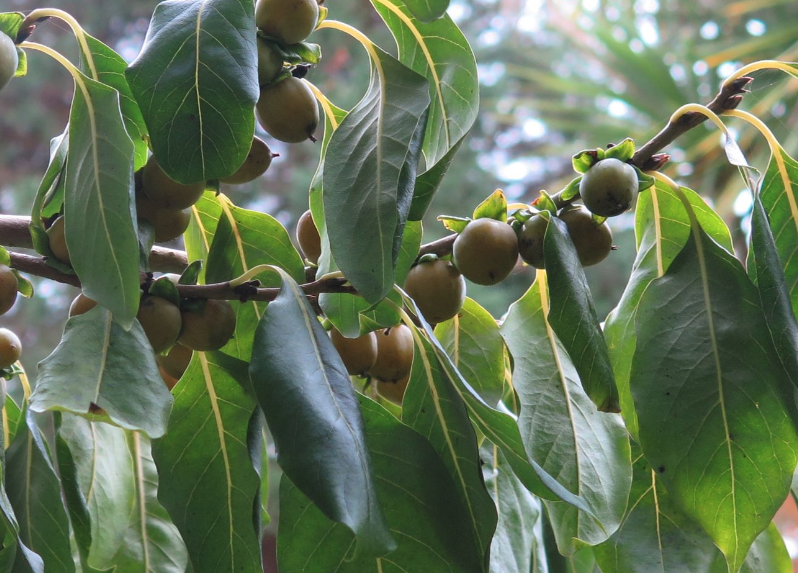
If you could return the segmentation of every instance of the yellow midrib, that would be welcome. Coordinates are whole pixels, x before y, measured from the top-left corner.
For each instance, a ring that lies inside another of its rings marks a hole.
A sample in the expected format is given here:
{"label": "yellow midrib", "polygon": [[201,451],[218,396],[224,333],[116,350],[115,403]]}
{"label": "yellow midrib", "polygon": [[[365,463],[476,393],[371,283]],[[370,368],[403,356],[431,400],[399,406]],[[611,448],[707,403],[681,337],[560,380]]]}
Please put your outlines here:
{"label": "yellow midrib", "polygon": [[110,339],[112,327],[112,322],[113,318],[110,312],[106,312],[106,325],[103,340],[102,353],[100,359],[100,364],[93,402],[99,406],[100,392],[104,373],[105,373],[108,352],[110,347]]}
{"label": "yellow midrib", "polygon": [[151,571],[149,549],[149,540],[146,527],[147,519],[145,485],[142,460],[140,440],[140,433],[133,430],[132,435],[134,447],[136,474],[138,482],[137,485],[141,519],[140,520],[140,529],[142,541],[143,558],[144,569],[145,573]]}
{"label": "yellow midrib", "polygon": [[[220,193],[219,198],[219,203],[229,223],[236,242],[237,249],[244,274],[251,269],[247,262],[242,238],[237,224],[230,208],[231,202],[228,197]],[[260,321],[261,313],[256,302],[251,302],[256,316]]]}
{"label": "yellow midrib", "polygon": [[[197,13],[195,33],[196,37],[195,51],[196,49],[194,85],[197,99],[197,110],[199,125],[200,140],[204,137],[202,109],[202,99],[200,95],[199,80],[200,50],[200,36],[202,16],[205,6],[208,0],[204,0],[200,5]],[[202,144],[199,147],[202,170],[202,174],[206,173],[204,148]]]}

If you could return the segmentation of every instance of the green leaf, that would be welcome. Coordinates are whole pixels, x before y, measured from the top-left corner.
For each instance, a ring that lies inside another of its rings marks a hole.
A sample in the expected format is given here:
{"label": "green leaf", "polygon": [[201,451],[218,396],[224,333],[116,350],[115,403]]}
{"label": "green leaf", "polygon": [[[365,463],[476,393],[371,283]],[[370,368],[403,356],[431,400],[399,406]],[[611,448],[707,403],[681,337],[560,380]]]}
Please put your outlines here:
{"label": "green leaf", "polygon": [[563,189],[561,197],[563,201],[568,201],[575,198],[580,192],[580,187],[582,176],[580,175],[569,182],[567,186]]}
{"label": "green leaf", "polygon": [[250,377],[278,451],[278,460],[286,475],[333,520],[347,526],[357,537],[356,556],[377,557],[392,551],[395,547],[376,497],[370,463],[363,433],[363,424],[351,382],[340,357],[304,295],[292,278],[280,269],[283,284],[279,295],[268,307],[256,330],[253,356],[250,366]]}
{"label": "green leaf", "polygon": [[1,411],[0,423],[2,423],[3,435],[3,441],[6,450],[13,443],[20,427],[22,426],[23,414],[22,410],[10,394],[3,395],[2,389],[0,389],[0,398],[4,398],[3,407]]}
{"label": "green leaf", "polygon": [[785,405],[793,400],[780,387],[783,374],[759,302],[759,295],[736,258],[717,244],[695,223],[688,241],[662,278],[652,280],[641,299],[636,317],[637,343],[629,381],[639,417],[639,436],[646,457],[684,511],[698,521],[724,553],[731,571],[738,571],[754,539],[765,529],[788,493],[796,461],[797,440],[794,427]]}
{"label": "green leaf", "polygon": [[54,468],[48,446],[31,412],[26,411],[24,423],[20,424],[16,439],[6,453],[6,492],[19,521],[20,539],[30,549],[37,552],[42,559],[48,572],[70,573],[75,571],[70,546],[70,526],[61,496],[60,482]]}
{"label": "green leaf", "polygon": [[424,22],[428,22],[440,18],[445,14],[449,4],[449,0],[407,0],[406,5],[414,17]]}
{"label": "green leaf", "polygon": [[63,134],[50,140],[50,158],[48,167],[38,187],[31,212],[31,218],[30,229],[34,247],[40,254],[52,256],[52,252],[49,248],[49,240],[46,234],[43,217],[50,218],[59,213],[63,204],[63,200],[65,179],[64,174],[69,140],[67,126]]}
{"label": "green leaf", "polygon": [[321,47],[317,44],[302,42],[295,44],[286,46],[282,46],[277,42],[269,40],[265,40],[274,51],[286,62],[293,64],[307,63],[312,64],[318,64],[321,60]]}
{"label": "green leaf", "polygon": [[506,223],[507,217],[507,201],[503,192],[499,188],[487,198],[480,203],[475,209],[473,213],[472,219],[485,218],[489,218],[501,221]]}
{"label": "green leaf", "polygon": [[258,99],[256,33],[254,22],[254,3],[250,0],[170,0],[159,4],[155,10],[142,51],[126,72],[133,93],[141,108],[153,150],[163,171],[177,181],[186,184],[204,180],[220,179],[230,175],[243,163],[250,149],[254,132],[254,107]]}
{"label": "green leaf", "polygon": [[629,439],[619,415],[600,413],[583,389],[574,364],[549,323],[549,292],[544,271],[538,271],[537,280],[522,298],[512,305],[501,329],[514,360],[512,383],[520,402],[521,411],[518,422],[528,453],[548,472],[567,488],[587,501],[596,519],[563,502],[546,502],[559,550],[564,554],[572,554],[582,543],[592,545],[602,542],[619,526],[624,515],[632,477]]}
{"label": "green leaf", "polygon": [[327,234],[335,262],[359,293],[370,303],[376,303],[389,293],[395,282],[395,270],[411,200],[421,148],[421,140],[430,102],[427,79],[409,69],[373,44],[365,44],[372,61],[371,82],[366,95],[346,116],[332,135],[326,154],[323,178],[323,199]]}
{"label": "green leaf", "polygon": [[143,431],[154,438],[164,434],[172,405],[172,397],[160,376],[151,346],[141,326],[137,322],[126,332],[107,310],[97,307],[86,313],[68,319],[62,340],[53,352],[40,363],[38,382],[30,400],[30,408],[36,412],[53,410],[85,415],[93,414],[97,407],[104,409],[111,422],[123,428]]}
{"label": "green leaf", "polygon": [[447,230],[457,233],[462,232],[471,220],[471,218],[442,215],[438,215],[437,220],[441,222]]}
{"label": "green leaf", "polygon": [[411,377],[402,402],[402,421],[425,437],[437,452],[450,474],[462,503],[468,512],[465,522],[469,528],[469,535],[484,565],[482,570],[486,572],[489,559],[490,541],[495,530],[497,517],[495,506],[486,490],[480,466],[479,452],[476,435],[461,397],[438,360],[429,342],[414,331],[415,347]]}
{"label": "green leaf", "polygon": [[20,295],[26,298],[32,298],[34,294],[34,288],[32,283],[16,269],[11,269],[17,279],[18,287],[18,291]]}
{"label": "green leaf", "polygon": [[[256,407],[254,400],[243,390],[242,383],[247,383],[246,364],[221,353],[195,352],[188,369],[174,389],[175,403],[167,435],[153,443],[153,456],[158,467],[160,480],[158,497],[180,532],[188,550],[191,565],[195,573],[212,573],[224,570],[245,573],[261,573],[259,517],[261,504],[258,495],[260,482],[248,444],[252,441],[250,420]],[[223,540],[217,544],[208,541]]]}
{"label": "green leaf", "polygon": [[[650,282],[664,273],[686,243],[690,232],[689,219],[678,197],[670,187],[662,183],[658,183],[645,193],[640,194],[635,214],[636,220],[637,254],[630,279],[618,305],[608,316],[605,322],[604,333],[619,393],[621,411],[628,431],[635,439],[638,434],[637,418],[629,385],[629,377],[637,338],[634,323],[640,298]],[[732,241],[730,232],[724,221],[692,190],[682,188],[702,226],[713,239],[728,250],[732,251]]]}
{"label": "green leaf", "polygon": [[551,301],[548,320],[557,336],[572,359],[585,392],[602,412],[620,412],[618,392],[607,349],[584,272],[564,222],[553,216],[546,229],[544,244],[548,282],[551,294]]}
{"label": "green leaf", "polygon": [[9,36],[12,40],[16,38],[18,32],[21,24],[25,18],[25,14],[21,12],[5,12],[0,14],[0,33],[3,33]]}
{"label": "green leaf", "polygon": [[626,162],[632,158],[635,152],[635,145],[634,140],[630,138],[626,138],[620,143],[604,151],[604,158],[615,158],[621,161]]}
{"label": "green leaf", "polygon": [[353,536],[347,528],[331,521],[283,475],[280,488],[281,527],[278,532],[278,560],[281,570],[308,573],[328,573],[336,569],[339,573],[375,573],[393,571],[422,571],[426,573],[477,573],[483,570],[483,563],[472,542],[466,510],[457,495],[455,486],[436,452],[423,437],[397,420],[383,408],[367,398],[360,396],[360,404],[375,478],[376,492],[383,507],[390,530],[394,533],[399,546],[390,555],[380,558],[361,556],[349,561]]}
{"label": "green leaf", "polygon": [[584,150],[579,152],[572,157],[572,163],[574,171],[584,174],[598,161],[603,158],[603,150],[599,149],[590,149],[588,150]]}
{"label": "green leaf", "polygon": [[[479,89],[476,63],[473,52],[462,32],[448,15],[427,23],[412,17],[413,9],[426,0],[372,0],[372,4],[383,19],[396,40],[400,62],[427,78],[432,102],[423,143],[426,171],[417,178],[410,220],[421,220],[432,198],[463,140],[476,120],[479,104]],[[445,0],[431,0],[439,5]]]}
{"label": "green leaf", "polygon": [[[191,207],[192,217],[188,230],[184,235],[184,240],[189,261],[207,260],[212,241],[222,213],[221,201],[213,194],[205,192],[196,204]],[[198,282],[203,285],[206,281],[205,276],[206,269],[204,266],[199,275]]]}
{"label": "green leaf", "polygon": [[112,312],[116,320],[125,328],[129,328],[135,319],[139,302],[139,251],[135,220],[133,170],[134,146],[125,128],[120,110],[120,100],[118,91],[79,74],[75,79],[76,87],[70,114],[65,181],[65,236],[72,266],[80,278],[84,294]]}
{"label": "green leaf", "polygon": [[460,312],[455,317],[436,326],[435,334],[455,365],[472,388],[489,404],[497,404],[503,393],[505,373],[504,342],[495,319],[491,314],[470,298],[467,298]]}

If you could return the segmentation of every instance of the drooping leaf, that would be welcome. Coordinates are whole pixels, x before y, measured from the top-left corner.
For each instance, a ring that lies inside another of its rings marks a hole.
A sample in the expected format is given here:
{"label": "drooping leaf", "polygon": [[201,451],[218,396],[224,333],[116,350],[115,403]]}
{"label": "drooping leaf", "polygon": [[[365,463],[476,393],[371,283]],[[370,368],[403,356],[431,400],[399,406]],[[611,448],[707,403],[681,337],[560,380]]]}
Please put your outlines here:
{"label": "drooping leaf", "polygon": [[258,99],[256,33],[253,2],[245,0],[169,0],[158,5],[153,15],[143,49],[127,71],[127,79],[148,127],[150,141],[159,164],[170,177],[182,183],[223,178],[232,174],[244,161],[250,149],[254,131],[254,106]]}
{"label": "drooping leaf", "polygon": [[[6,449],[13,443],[20,427],[23,423],[23,413],[21,408],[15,401],[11,395],[5,393],[2,410],[2,416],[0,420],[2,424],[3,441],[5,445]],[[0,397],[3,397],[2,387],[0,389]],[[0,382],[0,387],[3,385]]]}
{"label": "drooping leaf", "polygon": [[590,290],[575,248],[569,236],[565,223],[556,217],[552,217],[546,229],[544,244],[546,267],[551,295],[551,301],[548,321],[571,358],[585,392],[602,412],[620,412],[619,398],[609,355],[594,306]]}
{"label": "drooping leaf", "polygon": [[356,556],[375,558],[388,553],[395,547],[377,500],[368,451],[364,440],[362,420],[353,388],[341,359],[297,284],[285,271],[280,270],[282,288],[277,298],[270,303],[256,330],[250,377],[276,446],[280,465],[287,476],[332,520],[346,525],[357,537]]}
{"label": "drooping leaf", "polygon": [[96,409],[100,407],[111,422],[123,428],[142,431],[155,438],[164,434],[172,404],[172,397],[159,374],[152,348],[142,328],[137,322],[127,331],[117,322],[110,312],[98,306],[87,313],[70,318],[66,326],[62,340],[56,348],[39,366],[39,379],[30,400],[30,408],[37,413],[50,410],[71,412],[82,415],[102,415]]}
{"label": "drooping leaf", "polygon": [[247,379],[246,364],[219,352],[196,352],[188,369],[174,390],[175,404],[167,435],[153,443],[153,455],[159,471],[158,499],[168,512],[186,544],[191,565],[195,573],[209,573],[224,570],[246,573],[260,573],[262,569],[260,553],[260,532],[257,528],[260,505],[258,497],[260,482],[249,448],[250,420],[257,405],[241,386]]}
{"label": "drooping leaf", "polygon": [[400,422],[381,407],[362,395],[360,401],[369,451],[375,476],[376,493],[385,511],[387,523],[397,541],[397,550],[381,558],[356,557],[353,561],[347,559],[354,541],[352,534],[345,526],[332,522],[283,475],[280,491],[281,525],[278,534],[278,560],[281,570],[308,573],[326,573],[336,569],[341,573],[375,573],[391,571],[422,571],[426,573],[479,572],[483,570],[481,557],[475,549],[470,534],[466,509],[455,492],[455,486],[442,462],[428,442],[420,435]]}
{"label": "drooping leaf", "polygon": [[537,280],[522,298],[512,305],[501,329],[514,360],[512,383],[520,402],[519,428],[528,452],[548,472],[567,488],[586,500],[597,520],[574,507],[560,502],[545,501],[560,553],[571,554],[579,547],[579,542],[594,545],[603,541],[619,526],[624,515],[632,477],[629,439],[619,415],[599,412],[582,387],[576,368],[548,321],[550,298],[545,271],[538,271]]}
{"label": "drooping leaf", "polygon": [[66,163],[64,208],[65,237],[72,267],[80,278],[84,294],[112,312],[122,328],[129,328],[137,313],[139,301],[139,250],[135,219],[133,170],[134,146],[126,130],[120,110],[120,97],[116,90],[77,73],[76,88],[69,117],[68,152]]}
{"label": "drooping leaf", "polygon": [[455,365],[474,390],[489,404],[496,404],[502,397],[505,375],[504,342],[495,319],[491,314],[470,298],[467,298],[460,312],[455,317],[436,326],[435,334]]}
{"label": "drooping leaf", "polygon": [[636,318],[637,342],[629,381],[639,419],[639,434],[644,454],[678,504],[706,530],[727,558],[731,572],[739,570],[752,542],[765,529],[788,492],[795,467],[798,447],[793,423],[786,405],[792,401],[781,385],[782,370],[755,290],[737,259],[716,243],[694,221],[688,241],[662,278],[652,281],[641,298]]}
{"label": "drooping leaf", "polygon": [[421,151],[421,141],[430,103],[427,79],[411,70],[373,44],[365,43],[372,65],[371,81],[366,95],[348,114],[333,133],[326,154],[323,178],[323,200],[327,234],[335,263],[363,297],[370,303],[376,303],[389,293],[395,283],[395,273],[405,224],[407,220]]}
{"label": "drooping leaf", "polygon": [[[52,139],[50,143],[50,158],[48,166],[38,187],[31,211],[31,222],[29,227],[34,248],[41,254],[51,256],[52,252],[49,247],[49,241],[42,217],[51,217],[59,212],[63,203],[64,168],[66,164],[67,153],[69,141],[67,128],[61,135]],[[53,199],[53,195],[60,186],[63,196],[59,199]],[[52,203],[51,212],[45,207]]]}

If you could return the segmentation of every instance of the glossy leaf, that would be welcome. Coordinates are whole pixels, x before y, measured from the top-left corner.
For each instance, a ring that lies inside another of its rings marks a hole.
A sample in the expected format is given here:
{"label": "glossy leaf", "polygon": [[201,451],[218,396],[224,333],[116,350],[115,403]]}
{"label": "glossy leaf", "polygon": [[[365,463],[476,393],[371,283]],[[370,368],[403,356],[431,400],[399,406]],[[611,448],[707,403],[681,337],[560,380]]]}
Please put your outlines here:
{"label": "glossy leaf", "polygon": [[430,103],[427,80],[369,42],[366,46],[372,61],[371,81],[366,95],[342,121],[332,135],[326,154],[323,178],[323,200],[327,234],[335,262],[359,293],[370,303],[376,303],[387,295],[393,287],[403,232],[409,211],[421,148],[421,141]]}
{"label": "glossy leaf", "polygon": [[504,342],[495,319],[491,314],[470,298],[467,298],[459,314],[449,320],[435,326],[435,334],[455,365],[474,390],[489,404],[497,404],[502,396],[505,375]]}
{"label": "glossy leaf", "polygon": [[641,446],[649,462],[686,513],[698,521],[726,556],[731,571],[739,570],[754,539],[764,530],[789,491],[798,449],[795,430],[786,406],[792,397],[782,395],[781,380],[783,373],[759,304],[759,295],[737,260],[713,240],[699,227],[693,226],[687,243],[663,277],[652,282],[641,299],[636,319],[638,339],[629,380],[639,418]]}
{"label": "glossy leaf", "polygon": [[558,502],[546,502],[559,550],[564,554],[572,554],[579,546],[579,542],[594,545],[603,541],[619,526],[624,515],[632,477],[629,439],[619,415],[599,412],[582,387],[576,368],[548,321],[550,299],[544,271],[538,271],[537,280],[522,298],[512,305],[501,329],[514,360],[512,383],[520,402],[519,428],[528,452],[548,472],[567,488],[586,500],[596,518],[584,514],[572,506]]}
{"label": "glossy leaf", "polygon": [[[48,166],[38,187],[31,211],[31,222],[29,227],[34,248],[41,254],[51,256],[52,252],[49,247],[49,240],[45,230],[45,226],[42,217],[51,217],[60,212],[63,202],[64,169],[66,164],[67,153],[69,141],[68,128],[60,136],[53,138],[50,142],[50,157]],[[60,186],[62,197],[58,200],[52,199],[55,192]]]}
{"label": "glossy leaf", "polygon": [[69,139],[65,178],[65,237],[72,267],[80,278],[84,294],[112,312],[116,320],[126,329],[133,323],[139,305],[139,250],[134,213],[133,178],[134,146],[126,130],[120,110],[119,93],[112,88],[78,74],[69,122]]}
{"label": "glossy leaf", "polygon": [[83,415],[96,415],[97,407],[102,408],[113,423],[123,428],[143,431],[154,438],[164,434],[172,403],[172,397],[159,374],[152,348],[142,328],[137,322],[127,331],[104,309],[97,307],[86,313],[70,318],[61,341],[54,351],[40,364],[38,382],[30,400],[30,408],[36,412],[51,410],[70,412]]}
{"label": "glossy leaf", "polygon": [[15,38],[21,25],[25,18],[25,14],[21,12],[4,12],[0,14],[0,31],[13,39]]}
{"label": "glossy leaf", "polygon": [[465,523],[469,528],[471,538],[485,566],[489,563],[490,541],[495,530],[497,517],[495,506],[486,490],[481,470],[477,438],[462,399],[438,360],[429,342],[416,333],[413,363],[411,377],[402,402],[402,422],[417,431],[428,440],[443,461],[455,484],[455,489],[468,513]]}
{"label": "glossy leaf", "polygon": [[141,108],[153,150],[162,169],[172,178],[182,183],[223,178],[232,174],[244,161],[250,149],[254,130],[254,106],[258,99],[256,47],[256,29],[254,25],[254,3],[246,0],[170,0],[159,4],[155,10],[142,51],[126,72],[133,93]]}
{"label": "glossy leaf", "polygon": [[[159,485],[158,498],[168,512],[186,544],[191,565],[195,573],[209,573],[224,570],[251,573],[261,573],[259,517],[261,504],[258,498],[260,479],[253,465],[250,449],[250,420],[256,407],[255,402],[242,387],[247,377],[246,364],[221,353],[196,352],[188,369],[174,390],[175,404],[167,435],[153,443],[153,456],[159,471]],[[209,543],[212,538],[219,543]]]}
{"label": "glossy leaf", "polygon": [[471,540],[466,510],[455,492],[455,486],[436,452],[422,436],[401,423],[381,407],[364,397],[360,397],[366,435],[375,476],[376,492],[383,507],[388,525],[397,541],[397,549],[385,557],[375,559],[362,556],[348,560],[354,538],[347,528],[331,521],[283,475],[280,490],[281,524],[278,534],[278,561],[280,570],[307,573],[325,573],[336,570],[340,573],[375,573],[391,571],[423,571],[427,573],[450,573],[454,571],[477,573],[483,570],[483,563]]}
{"label": "glossy leaf", "polygon": [[[23,413],[21,409],[10,394],[5,394],[0,420],[2,424],[3,443],[5,444],[6,449],[12,444],[21,426],[23,426]],[[0,383],[0,398],[3,397],[2,383]]]}
{"label": "glossy leaf", "polygon": [[544,244],[548,282],[551,294],[551,302],[548,320],[557,336],[572,359],[584,390],[601,412],[620,412],[620,404],[609,355],[594,306],[591,292],[578,257],[564,222],[553,216],[547,227]]}
{"label": "glossy leaf", "polygon": [[477,206],[473,213],[472,219],[485,218],[490,218],[504,222],[507,222],[507,203],[506,196],[499,188]]}
{"label": "glossy leaf", "polygon": [[[189,261],[207,260],[212,241],[222,213],[221,203],[217,196],[207,192],[191,207],[192,217],[188,229],[184,236],[184,240]],[[205,283],[205,266],[203,266],[198,279],[200,284]]]}
{"label": "glossy leaf", "polygon": [[388,553],[395,547],[376,497],[370,461],[363,433],[363,424],[353,388],[341,359],[310,305],[294,280],[281,270],[282,286],[279,296],[270,303],[256,330],[253,356],[250,366],[250,377],[276,446],[280,465],[286,475],[332,519],[347,526],[357,536],[356,555],[374,558]]}

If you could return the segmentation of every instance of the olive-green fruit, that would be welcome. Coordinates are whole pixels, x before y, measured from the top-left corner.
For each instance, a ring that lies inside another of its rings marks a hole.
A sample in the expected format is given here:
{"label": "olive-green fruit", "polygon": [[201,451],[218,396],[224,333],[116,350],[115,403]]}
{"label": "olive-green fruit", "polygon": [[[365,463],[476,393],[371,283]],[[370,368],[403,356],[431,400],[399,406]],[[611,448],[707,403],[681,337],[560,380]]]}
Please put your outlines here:
{"label": "olive-green fruit", "polygon": [[18,289],[18,281],[15,274],[10,267],[0,264],[0,315],[4,314],[10,310],[16,301]]}
{"label": "olive-green fruit", "polygon": [[96,306],[97,302],[87,297],[82,292],[73,299],[73,300],[70,306],[68,316],[71,317],[84,314]]}
{"label": "olive-green fruit", "polygon": [[486,218],[481,218],[470,222],[457,237],[453,246],[453,254],[454,262],[459,271],[468,279],[477,284],[490,286],[499,283],[507,277],[516,265],[518,257],[518,241],[515,231],[507,224],[497,220]]}
{"label": "olive-green fruit", "polygon": [[179,379],[172,376],[165,371],[163,367],[159,365],[158,367],[159,373],[162,379],[167,387],[170,391],[179,383]]}
{"label": "olive-green fruit", "polygon": [[65,238],[64,220],[64,216],[59,216],[47,230],[49,242],[49,247],[56,259],[66,264],[70,264],[70,257]]}
{"label": "olive-green fruit", "polygon": [[463,305],[466,295],[466,286],[464,277],[451,262],[440,259],[421,262],[413,267],[408,273],[404,288],[407,293],[415,302],[424,318],[431,324],[436,324],[450,319],[457,315]]}
{"label": "olive-green fruit", "polygon": [[356,376],[362,376],[368,373],[376,361],[377,355],[377,339],[375,333],[371,332],[356,338],[345,338],[337,329],[333,328],[330,333],[331,340],[339,354],[349,374]]}
{"label": "olive-green fruit", "polygon": [[21,354],[21,343],[18,337],[14,333],[9,330],[4,328],[0,328],[0,368],[7,368],[14,364],[19,358]]}
{"label": "olive-green fruit", "polygon": [[558,216],[566,223],[569,234],[578,254],[582,266],[592,266],[604,260],[612,250],[612,234],[610,228],[604,223],[596,225],[590,212],[580,206],[573,206],[563,210]]}
{"label": "olive-green fruit", "polygon": [[413,355],[413,335],[407,326],[401,324],[394,327],[376,332],[377,344],[377,359],[369,371],[369,375],[379,380],[390,382],[394,382],[402,379],[409,373],[412,367]]}
{"label": "olive-green fruit", "polygon": [[161,368],[171,377],[179,380],[186,370],[191,360],[193,354],[192,350],[180,344],[175,344],[167,354],[156,356],[156,361]]}
{"label": "olive-green fruit", "polygon": [[221,180],[222,182],[230,184],[242,184],[250,182],[261,176],[269,167],[272,161],[273,154],[268,146],[262,139],[255,137],[248,155],[244,162],[234,174]]}
{"label": "olive-green fruit", "polygon": [[193,350],[202,351],[219,350],[231,339],[235,332],[236,322],[236,314],[231,304],[225,300],[209,300],[198,310],[186,310],[182,311],[183,331],[179,338],[179,343]]}
{"label": "olive-green fruit", "polygon": [[283,59],[269,44],[264,38],[257,37],[258,61],[258,77],[259,85],[264,85],[269,83],[275,79],[281,72],[284,64]]}
{"label": "olive-green fruit", "polygon": [[316,26],[319,14],[319,6],[317,0],[258,0],[255,9],[255,18],[256,26],[262,30],[268,35],[278,40],[281,44],[288,45],[300,42],[309,36]]}
{"label": "olive-green fruit", "polygon": [[390,382],[379,380],[377,382],[377,392],[383,397],[398,405],[402,405],[403,398],[410,379],[410,372],[405,377],[398,381],[394,382]]}
{"label": "olive-green fruit", "polygon": [[4,33],[0,32],[0,89],[6,86],[14,76],[16,72],[19,63],[17,50],[12,39]]}
{"label": "olive-green fruit", "polygon": [[536,268],[540,269],[544,269],[544,240],[548,222],[545,218],[539,215],[535,215],[526,221],[523,225],[518,235],[519,253],[523,261]]}
{"label": "olive-green fruit", "polygon": [[164,209],[177,210],[185,209],[195,204],[203,194],[206,185],[204,181],[186,185],[177,182],[170,178],[159,166],[154,156],[151,156],[142,169],[142,191],[153,205]]}
{"label": "olive-green fruit", "polygon": [[187,229],[191,219],[191,214],[190,209],[177,210],[165,209],[157,206],[150,202],[148,198],[144,196],[140,196],[136,200],[137,211],[138,217],[147,221],[154,227],[155,242],[160,243],[171,241],[181,236]]}
{"label": "olive-green fruit", "polygon": [[321,254],[321,239],[312,217],[311,211],[307,210],[298,220],[296,232],[297,241],[302,252],[307,260],[316,265]]}
{"label": "olive-green fruit", "polygon": [[313,135],[319,125],[319,114],[317,102],[311,90],[303,80],[293,77],[289,77],[276,84],[267,86],[261,89],[260,96],[256,106],[257,117],[260,124],[267,133],[276,139],[288,143],[297,143],[310,139],[314,140]]}
{"label": "olive-green fruit", "polygon": [[604,217],[616,216],[629,209],[637,195],[639,186],[637,174],[633,166],[614,158],[608,158],[600,161],[591,167],[583,176],[579,186],[581,198],[588,210],[597,215]]}
{"label": "olive-green fruit", "polygon": [[176,343],[181,330],[181,316],[179,308],[175,305],[163,298],[155,296],[145,295],[141,299],[137,318],[149,340],[156,354],[161,353]]}

